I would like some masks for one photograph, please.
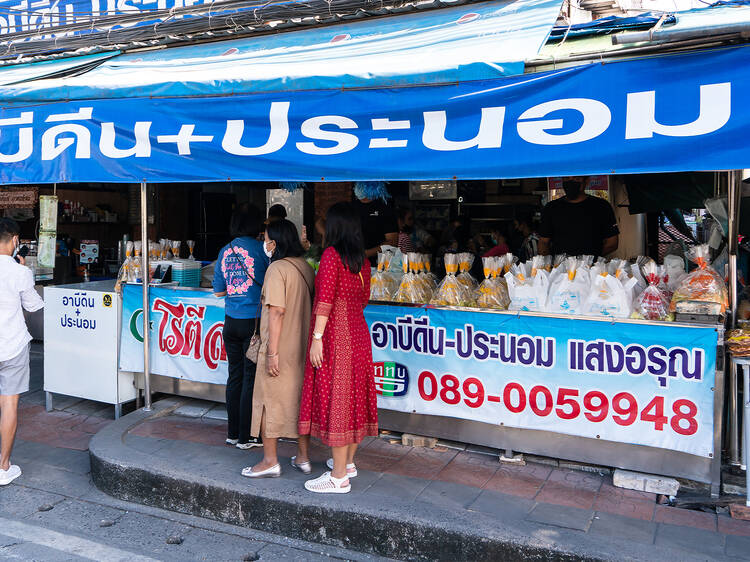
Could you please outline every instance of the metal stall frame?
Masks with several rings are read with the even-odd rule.
[[[152,411],[152,400],[150,374],[150,314],[149,291],[150,273],[148,239],[148,189],[146,181],[141,181],[140,185],[141,207],[141,232],[142,248],[141,252],[142,266],[141,270],[142,278],[143,318],[143,362],[144,366],[143,375],[144,384],[143,385],[145,397],[143,410],[147,412]]]
[[[737,262],[739,207],[742,188],[742,170],[735,170],[727,173],[728,249],[728,269],[730,308],[730,328],[734,328],[736,324],[737,304],[738,297],[736,284],[737,276]],[[731,360],[729,367],[728,410],[728,463],[733,466],[741,466],[739,415],[739,395],[737,363]]]

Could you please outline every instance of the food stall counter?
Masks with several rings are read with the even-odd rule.
[[[606,318],[584,318],[542,313],[497,311],[471,308],[371,303],[364,312],[371,331],[381,427],[499,448],[718,483],[718,452],[723,382],[717,347],[723,339],[723,326]],[[227,377],[226,357],[221,338],[224,317],[223,300],[215,298],[209,290],[151,287],[151,368],[156,380],[172,381],[172,392],[219,400]],[[125,371],[142,372],[142,293],[139,285],[125,285],[123,296],[122,335],[120,366]]]

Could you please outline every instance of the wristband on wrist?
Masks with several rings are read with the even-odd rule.
[[[272,358],[278,356],[278,352],[276,353],[267,353],[266,356],[270,358]]]
[[[323,334],[322,332],[314,332],[313,335],[313,339],[316,340],[322,340]]]

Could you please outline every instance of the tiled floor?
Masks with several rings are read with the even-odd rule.
[[[44,406],[23,401],[19,404],[19,418],[18,437],[23,440],[53,446],[83,451],[87,450],[90,438],[101,429],[113,421],[112,416],[104,417],[105,412],[91,415],[57,410],[46,412]]]

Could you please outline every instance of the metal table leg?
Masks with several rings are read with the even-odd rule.
[[[51,412],[53,409],[53,396],[51,392],[45,392],[45,408],[47,412]]]

